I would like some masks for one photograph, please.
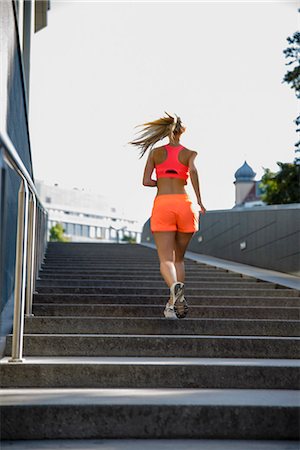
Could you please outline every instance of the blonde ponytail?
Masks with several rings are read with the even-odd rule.
[[[168,116],[149,122],[137,126],[142,126],[145,128],[139,132],[141,133],[140,137],[128,143],[137,146],[140,150],[140,159],[148,149],[152,149],[156,142],[163,139],[168,136],[170,139],[174,139],[175,135],[182,131],[181,121],[180,117],[176,116],[174,117],[166,112],[164,113]]]

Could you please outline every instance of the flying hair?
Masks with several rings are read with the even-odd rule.
[[[168,116],[156,120],[139,125],[134,128],[140,127],[144,127],[144,129],[140,131],[140,137],[128,143],[138,147],[140,151],[140,159],[149,148],[151,150],[156,143],[161,140],[168,136],[170,139],[174,139],[175,135],[181,132],[182,127],[182,123],[180,118],[175,113],[174,117],[166,112],[164,113]]]

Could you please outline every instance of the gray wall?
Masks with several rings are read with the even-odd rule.
[[[194,252],[242,263],[300,276],[300,204],[262,206],[250,208],[235,208],[231,210],[208,211],[205,216],[201,216],[199,231],[193,236],[188,249]],[[153,242],[153,236],[150,230],[150,219],[143,226],[142,242]],[[246,245],[245,249],[240,248],[242,243]]]

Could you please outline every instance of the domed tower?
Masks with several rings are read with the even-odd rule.
[[[250,200],[254,200],[256,196],[256,182],[254,178],[256,174],[250,166],[245,161],[243,165],[235,172],[235,180],[234,182],[236,190],[235,197],[235,206],[242,206],[246,201]]]

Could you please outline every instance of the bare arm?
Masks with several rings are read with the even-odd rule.
[[[198,204],[200,205],[201,211],[204,214],[206,210],[202,202],[201,197],[200,189],[200,185],[197,168],[196,167],[194,161],[197,155],[197,152],[193,151],[193,152],[189,160],[189,169],[191,181],[193,188],[194,189]]]
[[[145,166],[143,178],[143,185],[146,186],[151,187],[155,187],[157,186],[157,182],[156,180],[152,180],[151,176],[155,167],[153,159],[153,150],[150,152]]]

